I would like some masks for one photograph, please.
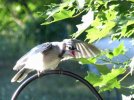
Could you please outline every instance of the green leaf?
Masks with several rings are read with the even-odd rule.
[[[126,50],[124,44],[125,43],[121,43],[118,47],[113,50],[113,55],[116,56],[123,54],[125,54]]]
[[[77,61],[79,61],[80,64],[96,64],[94,63],[98,60],[96,58],[92,57],[88,59],[86,58],[78,58]]]
[[[87,39],[91,40],[88,42],[94,42],[95,40],[99,39],[100,36],[101,38],[101,34],[99,34],[100,32],[101,31],[95,28],[92,28],[85,31],[89,34],[86,35],[86,39]]]
[[[112,59],[114,56],[113,52],[106,52],[106,57],[109,57],[107,58]]]
[[[118,79],[117,78],[113,78],[115,79],[110,80],[107,84],[101,87],[100,88],[99,92],[103,92],[109,90],[111,90],[115,88],[121,88],[120,82],[116,80]]]
[[[78,30],[77,31],[77,32],[73,34],[73,37],[76,38],[84,32],[91,24],[93,20],[94,16],[94,12],[93,11],[89,11],[88,13],[82,16],[82,21],[81,19],[82,23],[83,24],[76,25]]]
[[[52,3],[49,5],[45,5],[49,7],[47,10],[46,15],[49,16],[45,19],[50,19],[48,18],[52,17],[57,13],[61,11],[65,8],[69,9],[70,8],[72,7],[74,2],[76,1],[74,0],[66,0],[65,2],[58,4]]]
[[[96,63],[97,59],[98,58],[93,58],[95,57],[87,59],[85,58],[80,58],[76,60],[79,61],[80,64],[91,64],[95,65],[95,66],[100,73],[102,74],[106,74],[110,72],[110,70],[106,65],[102,64],[98,64]]]
[[[117,7],[119,5],[113,5],[109,7],[111,9],[104,11],[104,12],[106,16],[107,19],[113,21],[111,20],[115,20],[117,16],[117,14],[118,12],[114,10],[116,6]]]
[[[96,67],[100,73],[104,75],[110,72],[110,69],[108,68],[109,67],[103,64],[95,64]]]
[[[133,30],[130,30],[128,31],[128,27],[129,25],[133,25],[134,24],[134,21],[133,20],[128,20],[128,22],[122,26],[122,28],[121,28],[121,37],[130,37],[134,32]],[[128,31],[128,32],[127,31]]]
[[[61,11],[54,14],[53,16],[54,20],[49,22],[45,22],[41,24],[44,25],[45,25],[55,22],[68,18],[71,18],[75,12],[75,9],[71,10],[62,9]]]
[[[101,19],[97,16],[93,22],[92,21],[92,26],[97,27],[102,25]]]
[[[102,26],[98,27],[99,26],[92,28],[91,28],[85,31],[87,32],[86,39],[90,40],[89,41],[89,42],[93,42],[98,39],[100,39],[107,36],[107,34],[108,36],[110,32],[115,25],[116,25],[115,22],[111,21],[109,21],[105,22],[106,23]]]
[[[127,24],[126,25],[128,26],[134,24],[134,20],[128,20]]]
[[[90,61],[86,58],[80,58],[76,59],[78,60],[80,64],[90,64]]]
[[[118,68],[120,69],[114,69],[109,73],[105,75],[101,75],[101,76],[95,74],[91,72],[88,72],[88,75],[84,78],[96,87],[97,86],[101,87],[100,88],[100,91],[98,92],[102,92],[107,90],[111,90],[115,88],[121,88],[120,83],[117,79],[117,76],[124,73],[125,70],[122,68]]]
[[[119,75],[123,74],[125,71],[125,69],[124,68],[121,68],[117,69],[111,69],[113,70],[109,73],[105,75],[102,75],[101,77],[102,81],[98,83],[94,84],[94,86],[102,86],[106,84],[110,81],[115,78]]]
[[[129,1],[134,2],[134,0],[126,0]]]
[[[127,26],[125,24],[123,27],[122,25],[121,36],[122,38],[124,36],[125,38],[127,30]]]
[[[58,21],[64,19],[72,17],[75,12],[75,9],[71,10],[66,10],[64,9],[62,10],[54,15],[54,17],[53,15],[54,21]]]
[[[103,80],[99,78],[101,77],[100,76],[95,74],[96,73],[88,72],[88,75],[84,78],[87,80],[92,84],[98,83],[99,82]]]

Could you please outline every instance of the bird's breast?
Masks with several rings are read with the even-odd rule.
[[[47,54],[44,54],[43,60],[44,62],[44,66],[46,70],[48,69],[52,70],[56,68],[58,65],[61,59],[58,57],[58,53],[57,52],[53,53],[55,52],[51,52]]]

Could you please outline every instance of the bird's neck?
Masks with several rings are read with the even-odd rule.
[[[64,48],[59,55],[59,58],[62,58],[60,59],[65,58],[63,56],[65,52]]]

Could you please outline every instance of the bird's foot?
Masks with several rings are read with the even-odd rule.
[[[41,72],[39,71],[37,71],[38,77],[40,77]]]

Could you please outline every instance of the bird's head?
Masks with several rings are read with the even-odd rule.
[[[76,56],[76,52],[79,52],[79,50],[77,50],[75,45],[71,39],[66,39],[64,40],[63,41],[63,47],[64,53],[63,57],[68,57],[66,56],[75,57]]]
[[[78,58],[85,58],[94,57],[101,52],[100,51],[100,50],[94,46],[90,44],[88,44],[82,41],[75,39],[65,39],[61,42],[60,43],[64,44],[62,46],[62,50],[65,52],[62,53],[62,57],[66,57],[66,56]]]

